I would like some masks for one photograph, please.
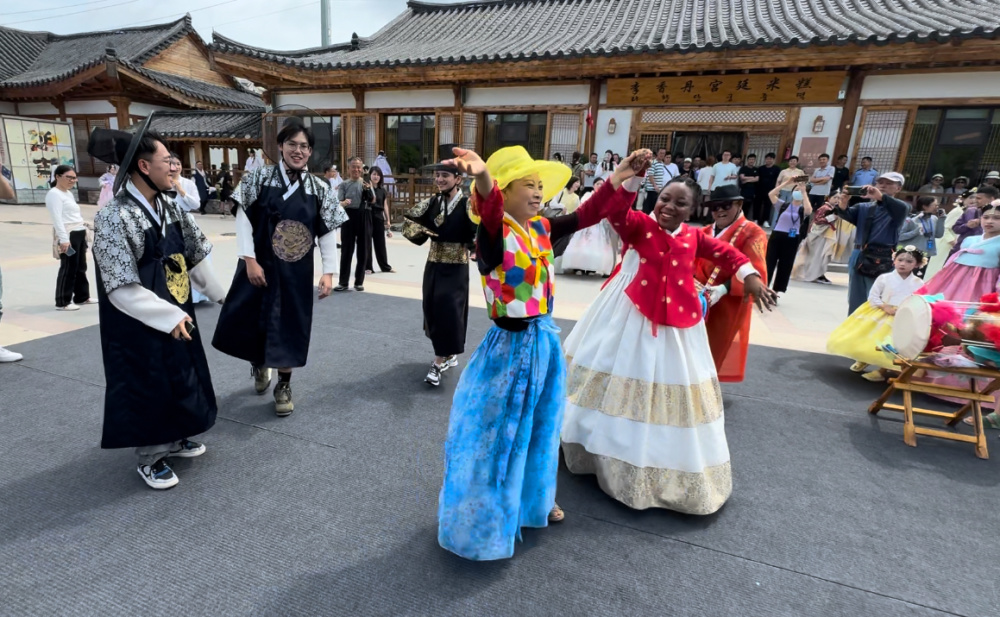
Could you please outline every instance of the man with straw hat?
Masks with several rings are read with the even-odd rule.
[[[743,382],[748,351],[752,304],[744,302],[744,283],[734,277],[723,280],[721,267],[706,259],[697,259],[694,276],[701,286],[710,306],[705,322],[710,347],[720,382]],[[766,286],[766,234],[759,226],[745,218],[743,211],[743,196],[737,187],[729,185],[719,187],[711,193],[709,208],[713,221],[712,225],[701,228],[701,233],[731,245],[747,257],[756,272],[760,273],[761,280]]]
[[[152,114],[134,134],[97,128],[91,136],[88,151],[93,157],[122,167],[114,183],[115,197],[99,211],[95,219],[94,259],[96,263],[103,360],[107,383],[101,448],[136,447],[138,473],[152,489],[169,489],[180,482],[166,461],[170,457],[191,458],[205,453],[205,446],[189,439],[213,427],[218,409],[204,349],[196,323],[191,293],[193,287],[217,303],[224,297],[224,289],[215,278],[206,259],[212,248],[190,213],[186,213],[166,192],[171,190],[171,156],[161,138],[147,130]]]
[[[423,300],[424,332],[433,344],[435,358],[424,380],[432,386],[438,386],[445,371],[458,365],[457,356],[465,351],[469,301],[469,252],[474,249],[477,225],[470,218],[468,198],[461,191],[461,176],[456,166],[440,163],[428,167],[434,172],[434,181],[439,193],[415,206],[404,215],[403,236],[418,246],[430,239],[431,243],[423,278]],[[444,144],[439,147],[439,160],[452,159],[454,144]]]
[[[444,548],[472,561],[511,558],[521,527],[543,527],[564,517],[555,502],[559,439],[566,384],[565,360],[552,314],[554,295],[552,244],[557,238],[598,223],[614,210],[629,210],[639,183],[628,191],[615,189],[637,174],[630,164],[635,162],[643,174],[653,154],[646,150],[625,160],[594,197],[571,214],[550,219],[539,216],[542,207],[565,186],[572,170],[555,161],[534,161],[522,146],[498,149],[485,164],[475,152],[454,148],[455,159],[444,162],[475,178],[473,211],[482,220],[477,235],[477,259],[489,311],[494,324],[469,361],[455,392],[445,450],[444,481],[439,500],[439,542]]]

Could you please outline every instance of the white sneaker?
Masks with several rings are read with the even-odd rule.
[[[98,299],[96,298],[92,297],[81,304],[86,305],[95,305],[99,303]]]
[[[75,311],[80,310],[81,306],[71,303],[63,307],[56,307],[56,310],[63,311]]]
[[[450,368],[454,368],[458,366],[458,362],[457,355],[453,355],[446,358],[446,359],[442,366],[442,371],[446,370]]]
[[[23,359],[23,355],[9,350],[3,347],[0,347],[0,363],[4,363],[15,362],[19,361]]]

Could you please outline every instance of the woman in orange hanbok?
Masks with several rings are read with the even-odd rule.
[[[720,270],[711,260],[698,259],[695,269],[695,279],[703,286],[710,308],[705,320],[710,347],[720,382],[741,382],[744,378],[748,351],[752,304],[744,301],[743,283],[735,279],[719,280]],[[732,186],[722,186],[712,192],[709,205],[714,224],[702,228],[700,232],[729,244],[745,255],[767,285],[765,260],[767,241],[765,232],[757,225],[743,216],[742,207],[742,196],[737,188]]]

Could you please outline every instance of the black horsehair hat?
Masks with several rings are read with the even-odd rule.
[[[458,144],[449,143],[451,144],[439,144],[438,163],[423,167],[433,172],[440,171],[449,172],[459,176],[459,170],[456,166],[442,164],[441,161],[453,159],[454,157],[453,148],[458,147]]]
[[[722,185],[711,191],[709,202],[720,202],[741,201],[744,199],[738,187],[734,185]]]
[[[120,130],[97,128],[91,133],[88,143],[87,151],[90,156],[106,163],[119,166],[119,172],[116,176],[112,192],[117,193],[131,172],[130,168],[141,140],[149,133],[149,128],[156,113],[155,110],[139,124],[134,133]]]

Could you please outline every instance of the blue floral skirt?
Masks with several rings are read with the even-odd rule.
[[[472,356],[460,380],[454,397],[445,449],[444,481],[439,500],[439,545],[460,556],[472,560],[493,560],[511,557],[522,527],[547,527],[549,513],[555,502],[558,456],[566,383],[566,369],[557,327],[549,315],[534,319],[524,332],[510,332],[494,325]]]

